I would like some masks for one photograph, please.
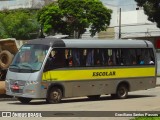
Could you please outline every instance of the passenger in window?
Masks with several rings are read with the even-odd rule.
[[[143,60],[142,56],[140,56],[140,60],[139,64],[144,64],[144,60]]]
[[[110,59],[109,58],[108,63],[109,66],[114,65],[113,60]]]
[[[104,63],[104,58],[105,60],[104,55],[104,51],[99,49],[95,49],[94,56],[94,61],[95,59],[94,64],[98,66],[105,64]]]
[[[132,65],[136,65],[137,64],[136,57],[132,56]]]
[[[69,50],[67,48],[65,51],[65,66],[68,67],[69,65],[69,56],[70,58],[69,54]]]
[[[68,56],[69,66],[73,66],[73,61],[71,55],[69,58]]]
[[[55,67],[64,67],[65,65],[65,54],[64,50],[58,49],[60,50],[56,50],[54,56],[54,62],[53,62]]]
[[[81,60],[81,64],[82,66],[86,66],[87,53],[87,50],[85,49],[83,50],[82,51]]]
[[[47,57],[47,62],[46,62],[44,71],[48,71],[54,69],[54,60],[51,53],[50,54],[48,58]],[[39,63],[41,60],[39,57],[38,59]]]
[[[97,60],[96,63],[97,66],[101,65],[100,62],[100,60]]]
[[[30,51],[26,51],[22,53],[20,57],[20,61],[23,62],[29,62],[31,58],[31,56],[34,56],[30,54],[32,53]]]
[[[136,65],[137,63],[134,59],[132,63],[134,65]]]
[[[73,65],[76,66],[80,66],[80,60],[81,62],[80,57],[80,51],[77,49],[73,49],[72,51],[72,55]]]
[[[53,62],[55,58],[56,57],[52,56],[51,52],[48,58],[49,61]]]
[[[67,66],[73,66],[73,60],[71,52],[71,50],[67,49],[65,51],[65,66],[69,67]]]
[[[94,64],[94,49],[88,49],[87,54],[86,62],[86,66],[93,66]]]

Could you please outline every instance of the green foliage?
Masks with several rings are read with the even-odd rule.
[[[144,13],[148,16],[148,20],[150,20],[152,22],[156,22],[157,23],[157,27],[159,27],[160,29],[160,1],[158,0],[134,0],[137,2],[138,6],[140,6],[144,8]]]
[[[58,32],[60,31],[60,27],[63,23],[64,22],[60,19],[64,16],[63,15],[58,6],[52,3],[53,4],[51,4],[47,6],[43,7],[44,8],[40,10],[38,14],[38,20],[43,27],[44,32],[47,33],[51,33],[54,29],[54,32]]]
[[[96,0],[86,0],[86,5],[88,6],[87,11],[87,15],[88,19],[91,24],[91,36],[94,36],[96,32],[98,32],[106,30],[107,27],[110,23],[111,15],[112,11],[103,6],[104,5],[100,2]]]
[[[57,3],[53,3],[49,5],[44,7],[39,11],[38,16],[38,20],[41,24],[43,26],[44,30],[47,34],[54,33],[58,33],[67,34],[71,36],[73,35],[75,31],[78,33],[77,38],[78,38],[87,30],[85,29],[89,27],[91,28],[90,33],[91,31],[91,36],[93,36],[98,32],[103,31],[101,30],[106,30],[110,23],[111,15],[112,11],[111,10],[106,8],[99,0],[58,0],[58,5]]]
[[[10,37],[22,40],[37,38],[38,33],[39,29],[40,28],[38,23],[36,19],[36,11],[34,10],[28,10],[20,9],[18,10],[9,10],[1,11],[0,14],[0,38],[6,38]]]
[[[160,117],[137,117],[133,119],[130,120],[160,120]]]

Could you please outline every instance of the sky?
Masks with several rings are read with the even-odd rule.
[[[116,7],[122,8],[122,10],[126,11],[131,10],[135,10],[136,6],[136,4],[135,0],[101,0],[104,4],[109,5],[118,6]]]

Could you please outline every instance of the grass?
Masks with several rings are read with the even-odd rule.
[[[160,120],[160,117],[137,117],[133,119],[129,119],[132,120]]]

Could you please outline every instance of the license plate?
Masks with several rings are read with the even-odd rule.
[[[21,88],[17,85],[13,85],[11,88],[14,90],[19,90]]]

